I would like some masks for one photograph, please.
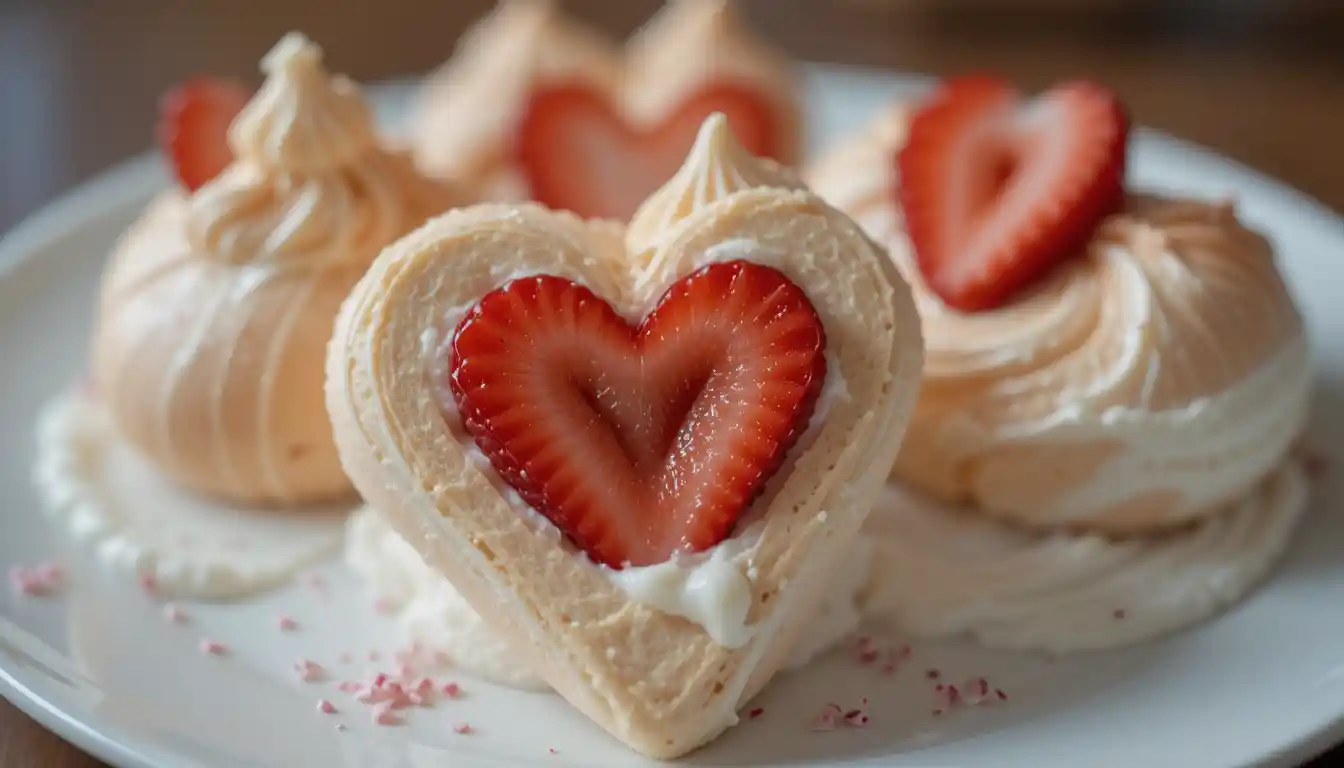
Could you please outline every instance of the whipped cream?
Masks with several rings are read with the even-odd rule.
[[[194,490],[247,504],[296,505],[354,495],[339,462],[322,398],[323,356],[340,303],[382,247],[458,200],[452,189],[419,175],[408,156],[380,145],[371,114],[352,81],[323,71],[318,49],[300,35],[289,35],[265,58],[266,83],[232,124],[229,136],[236,162],[191,196],[175,188],[156,199],[116,246],[103,282],[99,318],[93,344],[93,378],[119,432],[172,479]]]
[[[239,598],[281,584],[303,568],[339,550],[348,506],[306,510],[303,516],[279,516],[204,499],[175,489],[117,436],[103,409],[82,394],[68,394],[51,401],[39,418],[35,483],[44,500],[46,512],[66,528],[73,539],[90,547],[102,563],[113,569],[152,580],[157,594],[190,598]]]
[[[874,509],[865,530],[875,546],[874,567],[862,607],[871,616],[886,619],[917,637],[968,635],[993,648],[1058,652],[1111,648],[1143,641],[1195,624],[1241,599],[1267,575],[1286,549],[1307,506],[1309,485],[1296,459],[1288,459],[1245,496],[1187,529],[1126,539],[1064,533],[1036,535],[892,486]]]
[[[1241,225],[1232,206],[1134,195],[1096,231],[1087,251],[1008,304],[994,311],[965,314],[949,309],[925,286],[906,238],[898,201],[894,154],[905,141],[909,112],[900,104],[880,116],[866,133],[836,150],[807,173],[814,190],[848,213],[888,250],[914,289],[927,345],[923,387],[894,475],[903,482],[949,502],[969,504],[1024,525],[1140,532],[1195,520],[1242,495],[1280,462],[1305,421],[1312,374],[1303,325],[1265,239]]]
[[[506,636],[493,630],[473,611],[448,580],[428,566],[414,548],[397,535],[373,510],[365,507],[349,518],[345,554],[347,564],[359,575],[377,598],[399,607],[398,620],[409,638],[429,651],[444,653],[454,665],[486,680],[525,690],[545,690],[549,688],[541,676],[519,661],[527,655],[515,652]],[[795,645],[784,668],[800,669],[853,634],[861,622],[859,600],[867,584],[872,546],[861,538],[835,578],[815,616]]]

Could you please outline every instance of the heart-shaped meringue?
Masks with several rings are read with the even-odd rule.
[[[574,706],[631,747],[651,757],[672,758],[703,744],[737,721],[735,714],[778,670],[857,532],[893,463],[916,392],[922,357],[918,320],[908,287],[887,257],[853,222],[798,185],[790,174],[739,149],[720,116],[707,121],[682,171],[642,207],[628,231],[613,223],[590,222],[532,205],[480,205],[447,213],[385,250],[345,303],[328,352],[327,402],[344,466],[359,489],[394,529],[450,580],[482,618],[530,654],[525,660]],[[548,521],[528,508],[479,453],[455,412],[443,354],[466,310],[515,277],[544,274],[580,283],[629,320],[643,317],[670,285],[710,263],[747,261],[776,269],[805,291],[826,332],[827,379],[809,426],[727,539],[703,552],[653,565],[612,570],[580,554]]]
[[[787,59],[753,34],[732,0],[671,0],[623,46],[566,14],[554,0],[503,0],[464,37],[450,61],[422,88],[411,122],[411,142],[424,169],[465,184],[492,200],[534,200],[588,217],[629,219],[636,204],[675,171],[705,117],[717,110],[726,113],[739,139],[751,152],[793,164],[801,149],[801,117],[794,79]]]

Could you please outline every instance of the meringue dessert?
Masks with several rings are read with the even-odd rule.
[[[1113,107],[1087,85],[1060,86],[1021,108],[995,83],[969,78],[946,84],[922,105],[897,105],[807,171],[811,188],[852,216],[891,256],[914,290],[927,350],[921,394],[887,494],[868,524],[879,552],[867,609],[918,635],[973,634],[992,646],[1060,650],[1106,647],[1146,639],[1201,620],[1246,594],[1284,551],[1307,502],[1306,481],[1292,451],[1307,416],[1312,374],[1304,327],[1266,240],[1239,222],[1232,204],[1165,198],[1121,189]],[[975,169],[940,159],[945,144],[975,162],[1006,163],[969,139],[1027,125],[1050,135],[1051,152],[1074,161],[1075,180],[1051,177],[1050,152],[1025,150],[1008,165],[1022,180],[988,191],[975,188]],[[995,241],[980,240],[972,224],[958,246],[939,226],[984,205],[979,221],[995,230]],[[1065,245],[1042,257],[1031,240],[1057,235]],[[1032,109],[1036,123],[1013,123]],[[1066,216],[1093,217],[1082,228]],[[999,276],[1020,286],[1003,290]]]
[[[198,77],[171,92],[161,106],[160,141],[179,184],[157,196],[115,246],[103,278],[87,386],[54,401],[41,421],[36,478],[50,514],[111,567],[134,573],[160,593],[203,598],[235,597],[282,582],[298,569],[340,548],[342,516],[355,500],[355,490],[342,470],[323,402],[324,353],[339,305],[382,247],[462,199],[445,183],[420,175],[408,154],[385,148],[376,132],[372,114],[354,82],[323,70],[320,50],[301,35],[291,33],[262,60],[267,81],[255,96],[226,81]],[[302,516],[280,513],[301,506]]]
[[[504,201],[532,200],[585,217],[629,220],[638,204],[678,168],[701,122],[712,112],[725,113],[735,133],[751,153],[792,165],[801,149],[801,117],[788,62],[751,34],[729,0],[673,0],[622,47],[567,16],[552,0],[504,0],[463,38],[451,60],[423,86],[412,120],[411,140],[423,168],[474,187],[489,199]]]
[[[371,507],[512,651],[515,661],[628,746],[653,758],[675,758],[713,739],[737,721],[736,713],[787,661],[842,565],[895,458],[916,392],[921,348],[914,302],[893,263],[850,221],[773,164],[755,159],[733,140],[723,115],[705,122],[684,165],[625,228],[527,204],[482,204],[443,215],[384,250],[343,307],[328,351],[327,401],[343,465]]]
[[[196,188],[175,187],[159,195],[117,244],[104,276],[91,360],[97,395],[121,435],[171,479],[201,494],[252,506],[293,506],[352,496],[352,490],[340,467],[321,396],[324,351],[338,306],[381,248],[461,199],[447,185],[421,176],[407,156],[382,146],[370,110],[353,81],[324,72],[318,47],[296,34],[285,37],[263,60],[266,83],[233,120],[226,135],[233,162]],[[188,169],[224,147],[203,146],[207,136],[178,136],[171,150],[179,167]],[[183,116],[183,132],[218,116]]]

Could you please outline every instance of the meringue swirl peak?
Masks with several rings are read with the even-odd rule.
[[[186,201],[186,232],[192,248],[208,258],[232,264],[267,264],[286,267],[348,264],[366,266],[385,244],[459,201],[459,195],[446,184],[421,175],[409,155],[381,144],[372,112],[355,83],[344,76],[332,76],[323,68],[321,50],[300,33],[289,33],[262,59],[266,82],[231,125],[228,137],[235,162]]]
[[[294,173],[313,174],[349,165],[377,143],[372,113],[355,83],[341,75],[332,76],[323,67],[321,49],[300,33],[290,32],[262,60],[261,70],[268,76],[265,84],[234,122],[230,130],[230,145],[236,157],[263,167]]]
[[[794,172],[768,159],[755,157],[739,143],[723,113],[714,113],[705,120],[682,166],[673,177],[641,204],[630,222],[626,238],[629,251],[633,254],[646,250],[663,234],[697,210],[705,208],[738,192],[755,188],[803,189],[804,185]]]

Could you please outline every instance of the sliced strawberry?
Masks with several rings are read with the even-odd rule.
[[[1081,81],[1062,84],[1025,103],[1009,85],[991,77],[971,76],[946,81],[912,118],[908,139],[897,158],[900,180],[899,197],[918,265],[928,286],[950,307],[968,312],[996,307],[1065,258],[1079,253],[1100,221],[1122,203],[1128,119],[1118,98],[1098,85]]]
[[[586,287],[552,275],[517,279],[483,297],[456,330],[451,361],[451,385],[462,421],[500,476],[596,561],[614,568],[663,562],[678,551],[700,551],[723,540],[781,462],[811,416],[825,373],[824,330],[804,291],[775,269],[739,261],[705,267],[673,285],[636,329]]]
[[[539,89],[532,94],[518,129],[516,156],[529,182],[532,198],[552,208],[568,210],[586,218],[630,219],[638,205],[678,170],[705,119],[715,112],[723,112],[743,147],[755,155],[779,159],[786,150],[774,110],[764,97],[746,88],[729,85],[711,86],[694,94],[662,122],[650,127],[631,127],[605,97],[584,86],[566,85]]]
[[[189,191],[194,191],[212,179],[233,161],[233,154],[226,140],[229,126],[251,97],[247,89],[235,81],[198,76],[167,91],[160,100],[160,115],[157,127],[158,140],[180,183]]]

